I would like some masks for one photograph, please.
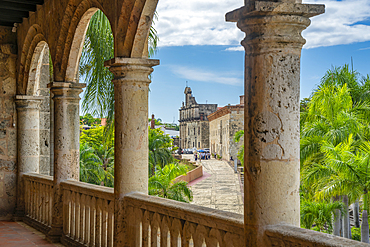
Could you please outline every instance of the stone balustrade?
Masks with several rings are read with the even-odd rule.
[[[74,180],[61,181],[61,185],[63,192],[63,235],[61,241],[67,246],[93,246],[112,247],[113,245],[114,203],[114,193],[113,188],[104,187],[76,181]]]
[[[327,247],[346,246],[367,247],[370,245],[368,244],[341,237],[336,236],[329,234],[323,233],[288,225],[274,225],[266,227],[265,233],[270,242],[270,246],[274,247],[281,246],[296,246],[319,247]]]
[[[50,229],[51,223],[52,202],[53,188],[53,177],[39,174],[35,173],[27,173],[23,175],[25,190],[25,214],[24,221],[31,225],[37,229],[45,233]]]
[[[153,246],[157,247],[162,246],[205,246],[209,247],[238,246],[244,246],[244,234],[243,215],[198,206],[146,195],[139,193],[131,193],[124,196],[124,203],[126,219],[125,246]]]

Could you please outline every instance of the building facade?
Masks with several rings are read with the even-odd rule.
[[[217,104],[198,104],[192,94],[192,91],[190,87],[186,87],[184,92],[185,96],[185,102],[182,103],[182,106],[179,111],[180,137],[180,146],[182,149],[187,148],[196,148],[198,149],[209,148],[209,128],[208,115],[209,115],[217,110]]]
[[[211,152],[220,155],[223,159],[230,160],[231,158],[235,159],[239,150],[243,143],[243,139],[237,143],[234,140],[235,133],[240,130],[244,129],[244,96],[240,96],[240,104],[236,105],[228,105],[219,109],[213,113],[208,116],[210,133],[210,148]]]

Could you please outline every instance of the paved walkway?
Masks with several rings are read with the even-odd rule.
[[[45,235],[39,232],[22,222],[6,221],[0,221],[0,247],[34,247],[38,246],[49,247],[53,247],[57,246],[61,247],[64,245],[58,244],[53,244],[45,240]]]
[[[193,192],[193,200],[192,204],[198,205],[221,210],[242,214],[244,213],[244,208],[242,195],[238,176],[228,164],[226,161],[221,161],[214,159],[209,160],[202,160],[203,170],[204,174],[203,177],[194,183],[190,183],[190,186]],[[190,155],[184,157],[185,158],[190,158]]]

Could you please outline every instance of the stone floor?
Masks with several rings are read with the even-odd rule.
[[[0,247],[32,247],[41,246],[46,247],[65,246],[60,244],[53,244],[45,240],[45,235],[39,232],[22,222],[6,221],[0,221]]]
[[[228,164],[226,161],[221,161],[214,159],[209,160],[202,160],[204,176],[196,181],[189,184],[193,192],[193,204],[236,213],[243,214],[244,210],[243,200],[238,176]],[[192,158],[192,155],[184,155],[184,158]]]

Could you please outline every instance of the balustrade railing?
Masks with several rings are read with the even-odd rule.
[[[174,246],[178,247],[185,246],[214,247],[229,247],[244,246],[244,234],[243,215],[212,209],[165,199],[146,195],[139,193],[133,193],[125,196],[124,203],[126,218],[126,231],[125,246],[151,246],[155,247],[166,246]]]
[[[113,188],[104,187],[71,180],[66,181],[61,183],[63,191],[63,231],[62,242],[67,246],[92,246],[113,247],[113,242],[114,207],[114,192]]]
[[[52,202],[53,192],[53,177],[34,173],[28,173],[23,175],[24,184],[25,188],[25,221],[32,225],[36,228],[44,232],[48,231],[51,225]]]

